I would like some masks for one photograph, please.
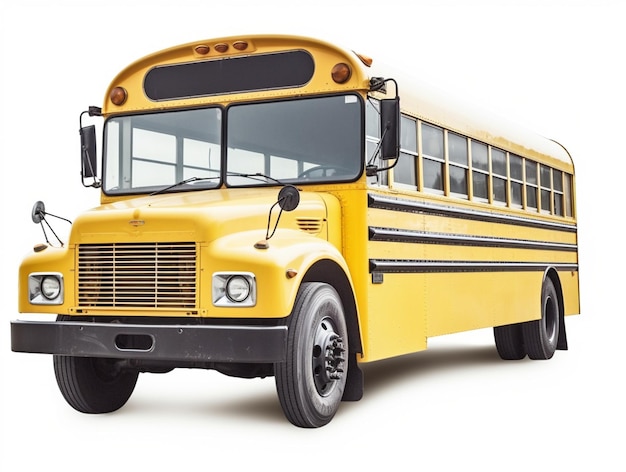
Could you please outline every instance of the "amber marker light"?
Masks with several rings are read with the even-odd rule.
[[[347,64],[343,63],[337,63],[332,69],[331,74],[332,78],[336,83],[341,84],[346,82],[350,79],[351,75],[351,69]]]
[[[195,47],[195,52],[200,55],[204,55],[208,54],[210,50],[209,46],[203,45],[199,45]]]
[[[119,106],[123,105],[127,99],[127,91],[122,87],[117,87],[113,88],[110,94],[110,99],[113,104]]]
[[[362,63],[368,67],[372,66],[373,60],[372,58],[361,54],[355,53],[357,57],[361,60]]]
[[[214,48],[217,52],[221,53],[225,53],[228,49],[229,48],[228,44],[224,43],[219,43],[214,46]]]
[[[239,51],[243,51],[247,49],[248,47],[248,43],[245,41],[237,41],[233,43],[233,48]]]

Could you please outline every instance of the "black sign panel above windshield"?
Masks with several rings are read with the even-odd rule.
[[[236,57],[155,67],[146,74],[144,81],[144,91],[151,100],[160,101],[212,95],[303,86],[312,78],[314,71],[314,60],[308,52],[301,50],[285,52],[252,56]]]

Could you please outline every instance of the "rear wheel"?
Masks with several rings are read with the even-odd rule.
[[[560,311],[558,297],[554,284],[550,278],[546,278],[542,288],[542,319],[527,322],[522,325],[525,350],[531,359],[550,359],[554,354],[557,348],[559,334],[560,316]]]
[[[522,325],[520,324],[512,324],[509,325],[494,327],[494,335],[497,351],[500,357],[505,360],[518,360],[522,359],[526,356],[526,352],[524,348]]]
[[[348,350],[348,339],[343,307],[340,297],[332,286],[322,283],[305,283],[300,287],[289,321],[287,356],[285,362],[275,364],[275,376],[277,391],[281,406],[288,420],[296,426],[311,428],[324,426],[331,421],[339,407],[346,384],[347,365],[345,354]]]

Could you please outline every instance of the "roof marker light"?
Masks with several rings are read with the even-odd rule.
[[[124,104],[128,97],[127,91],[123,87],[117,86],[112,89],[109,97],[111,101],[114,105],[120,106]]]
[[[203,45],[199,45],[194,48],[195,52],[200,55],[204,55],[208,54],[210,50],[209,46]]]
[[[346,82],[350,79],[351,75],[351,70],[348,64],[344,63],[337,63],[332,69],[331,74],[332,78],[336,83],[341,84]]]
[[[214,46],[214,48],[217,52],[221,53],[225,53],[228,49],[229,48],[228,44],[224,43],[219,43]]]
[[[372,66],[373,60],[372,58],[355,52],[356,56],[360,59],[362,63],[368,67]]]

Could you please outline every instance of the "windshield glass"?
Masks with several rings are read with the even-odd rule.
[[[344,95],[274,102],[252,103],[231,106],[225,112],[220,107],[166,112],[110,118],[105,125],[104,166],[104,191],[109,194],[146,193],[215,188],[224,182],[229,186],[275,185],[285,183],[310,183],[324,181],[338,182],[355,180],[361,174],[364,153],[362,100],[356,95]],[[222,142],[224,124],[226,124],[226,147]],[[224,154],[227,163],[224,169],[222,165]]]
[[[105,141],[104,152],[105,156],[104,189],[106,193],[142,193],[154,191],[192,177],[202,177],[207,179],[194,181],[193,185],[200,188],[215,187],[219,185],[221,154],[220,138],[221,134],[221,110],[215,108],[110,118],[105,124]]]
[[[255,184],[248,177],[240,177],[237,173],[255,173],[267,176],[269,180],[293,183],[354,180],[363,168],[362,157],[364,152],[362,146],[362,101],[355,95],[348,95],[285,101],[247,104],[232,106],[228,111],[227,144],[227,186],[241,185],[246,186]]]

